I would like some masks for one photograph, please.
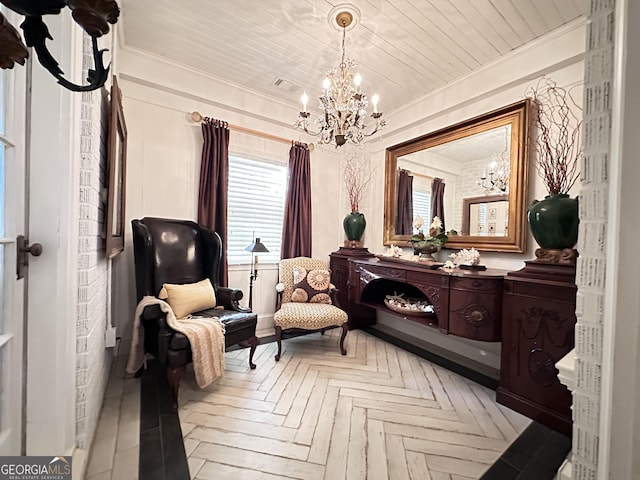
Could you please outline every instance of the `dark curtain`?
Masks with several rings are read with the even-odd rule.
[[[408,170],[400,169],[398,173],[397,194],[397,204],[395,233],[401,235],[411,235],[413,231],[413,177]]]
[[[310,153],[307,144],[294,142],[289,153],[288,182],[284,214],[282,238],[281,258],[285,259],[300,256],[310,257],[312,249],[311,197]]]
[[[228,286],[227,239],[228,172],[228,156],[229,134],[228,123],[218,120],[206,118],[202,124],[203,144],[200,177],[198,207],[198,222],[208,228],[217,232],[222,240],[222,260],[220,276],[221,286]]]
[[[444,194],[445,186],[444,179],[438,178],[434,178],[432,183],[431,200],[431,220],[434,216],[438,216],[442,222],[442,228],[443,232],[446,232],[445,224],[444,209]]]

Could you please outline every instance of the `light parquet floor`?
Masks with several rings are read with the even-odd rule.
[[[246,349],[225,353],[226,376],[202,391],[195,385],[192,374],[187,374],[180,389],[179,414],[191,476],[197,479],[328,479],[459,480],[478,479],[526,427],[530,420],[496,403],[494,392],[430,362],[359,330],[350,331],[347,337],[348,354],[344,358],[338,351],[338,330],[317,334],[284,340],[282,360],[275,362],[276,343],[259,346],[254,359],[258,366],[255,370],[248,369]]]

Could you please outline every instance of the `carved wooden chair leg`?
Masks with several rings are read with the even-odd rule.
[[[275,335],[278,348],[277,354],[275,356],[275,360],[279,362],[281,355],[281,348],[282,332],[282,328],[279,326],[275,326]]]
[[[340,340],[340,350],[342,355],[346,355],[346,350],[344,347],[344,341],[346,337],[348,329],[348,322],[345,322],[342,326],[342,332]]]
[[[173,407],[177,409],[178,401],[178,392],[181,379],[186,369],[186,365],[181,367],[173,368],[167,367],[167,377],[169,386],[172,392],[173,398]]]
[[[250,346],[249,361],[249,365],[251,369],[255,369],[256,365],[253,361],[253,357],[259,342],[258,338],[255,336],[248,340]]]

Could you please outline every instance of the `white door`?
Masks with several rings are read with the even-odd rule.
[[[0,70],[0,257],[1,261],[0,266],[0,455],[20,455],[22,450],[23,394],[23,362],[25,278],[18,280],[16,275],[17,247],[16,236],[25,234],[25,129],[26,67],[18,66],[11,70]],[[15,16],[2,7],[3,14],[15,25]]]

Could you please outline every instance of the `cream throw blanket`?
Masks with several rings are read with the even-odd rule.
[[[196,383],[200,388],[204,388],[220,377],[224,376],[224,352],[225,348],[224,335],[224,326],[218,318],[212,317],[188,317],[177,319],[168,303],[153,296],[146,296],[138,303],[134,316],[133,337],[127,367],[127,372],[134,373],[140,369],[144,362],[144,328],[140,319],[143,311],[146,306],[157,304],[166,315],[166,319],[169,326],[187,337],[191,346]]]

